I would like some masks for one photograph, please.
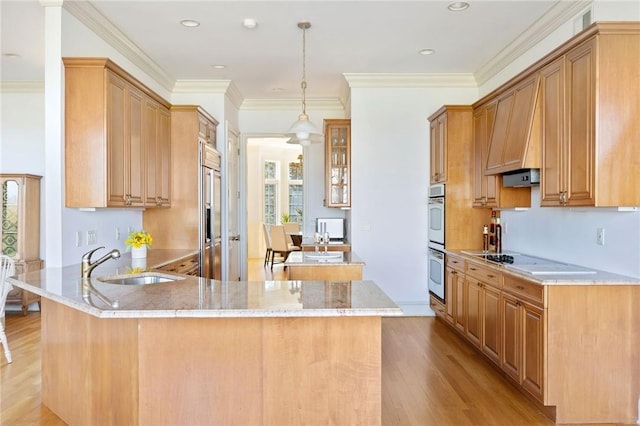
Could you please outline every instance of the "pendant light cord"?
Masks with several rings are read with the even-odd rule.
[[[306,25],[302,25],[301,28],[303,29],[302,48],[303,53],[302,70],[302,80],[301,84],[302,92],[302,115],[307,117],[306,112],[306,89],[307,85],[306,80],[306,30],[309,24],[307,22]]]

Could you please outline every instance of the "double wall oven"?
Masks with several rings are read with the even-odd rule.
[[[428,283],[429,292],[444,302],[445,300],[445,257],[444,253],[445,243],[445,184],[436,184],[430,186],[429,190],[428,213],[428,238],[429,236],[428,272],[429,276]]]

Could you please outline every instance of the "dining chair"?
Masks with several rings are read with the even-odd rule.
[[[299,251],[301,247],[297,247],[288,241],[290,240],[286,234],[284,226],[270,226],[271,240],[271,245],[272,249],[271,256],[271,270],[273,270],[273,266],[275,258],[276,253],[282,256],[283,260],[277,263],[285,263],[289,255],[293,251]]]
[[[263,231],[266,248],[265,256],[264,261],[264,265],[262,266],[266,267],[269,261],[269,257],[270,257],[272,251],[271,242],[271,238],[269,229],[265,223],[263,223]]]
[[[287,222],[283,224],[286,233],[289,238],[291,244],[296,247],[300,247],[302,245],[297,241],[301,242],[302,237],[299,235],[300,231],[300,224],[296,222]]]
[[[15,274],[15,265],[13,259],[5,255],[0,255],[0,341],[2,344],[6,358],[8,363],[12,363],[12,359],[8,344],[7,338],[5,332],[5,308],[7,296],[13,287],[6,279]]]

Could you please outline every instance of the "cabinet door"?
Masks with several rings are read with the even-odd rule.
[[[462,334],[466,334],[466,307],[465,284],[465,278],[463,274],[456,272],[454,275],[454,282],[453,287],[456,295],[455,300],[455,326]]]
[[[501,341],[500,322],[500,292],[492,287],[485,284],[481,297],[482,313],[483,313],[481,347],[482,352],[488,356],[495,364],[500,365],[500,345]]]
[[[144,127],[143,132],[144,144],[146,148],[146,190],[145,205],[153,208],[156,204],[156,197],[159,192],[159,183],[157,179],[160,164],[158,164],[158,131],[159,127],[158,122],[158,116],[159,104],[147,98],[144,103],[143,114]]]
[[[503,293],[501,297],[502,325],[501,327],[502,341],[502,348],[500,360],[500,366],[505,372],[519,383],[521,371],[521,340],[522,333],[521,329],[522,322],[520,318],[520,302],[511,296]]]
[[[595,161],[595,94],[596,82],[595,39],[592,39],[568,53],[566,57],[566,79],[567,117],[570,122],[567,139],[567,151],[566,165],[567,169],[566,196],[566,205],[592,206],[596,204],[594,191],[595,179],[594,169]]]
[[[521,381],[524,388],[539,400],[542,400],[543,389],[544,331],[544,321],[543,310],[529,303],[523,302],[520,307],[522,311],[522,357],[522,376]]]
[[[431,177],[430,181],[432,184],[437,183],[444,183],[446,180],[446,166],[447,162],[446,141],[446,136],[447,116],[445,112],[430,123],[430,173]]]
[[[325,203],[326,207],[350,207],[350,150],[350,120],[346,119],[338,119],[334,120],[325,120]]]
[[[564,58],[562,57],[540,70],[540,97],[542,121],[542,150],[541,205],[546,206],[557,206],[562,204],[562,194],[565,179],[563,162],[566,155],[564,151],[565,107],[564,101],[565,97],[565,75]]]
[[[158,111],[158,142],[157,146],[158,150],[156,157],[158,167],[156,171],[156,185],[160,185],[157,189],[157,195],[160,205],[164,207],[169,207],[171,203],[171,122],[169,110],[161,106]]]
[[[482,323],[482,284],[472,277],[466,276],[465,280],[466,294],[466,338],[477,347],[481,347]]]
[[[126,135],[127,129],[125,128],[126,118],[126,82],[119,77],[111,73],[108,73],[107,90],[107,136],[108,156],[107,160],[108,168],[107,206],[125,206],[128,190],[126,183],[128,173],[126,170],[128,163],[126,152]]]
[[[142,93],[129,85],[127,92],[127,101],[129,120],[129,126],[126,138],[125,136],[127,150],[125,153],[125,157],[129,162],[125,170],[129,172],[128,179],[128,187],[129,201],[128,205],[133,206],[144,206],[144,198],[146,174],[145,163],[145,148],[142,134],[143,130],[143,97]]]
[[[492,102],[474,112],[474,196],[473,207],[498,207],[497,199],[499,190],[499,180],[497,175],[484,175],[487,161],[488,147],[495,116],[496,108],[496,102]]]
[[[446,312],[445,317],[447,321],[453,325],[455,322],[456,296],[456,284],[458,272],[451,268],[447,267],[446,270],[445,304]]]

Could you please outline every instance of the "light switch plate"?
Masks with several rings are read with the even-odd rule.
[[[97,243],[97,232],[94,230],[89,230],[91,231],[87,231],[87,245],[93,245]]]

